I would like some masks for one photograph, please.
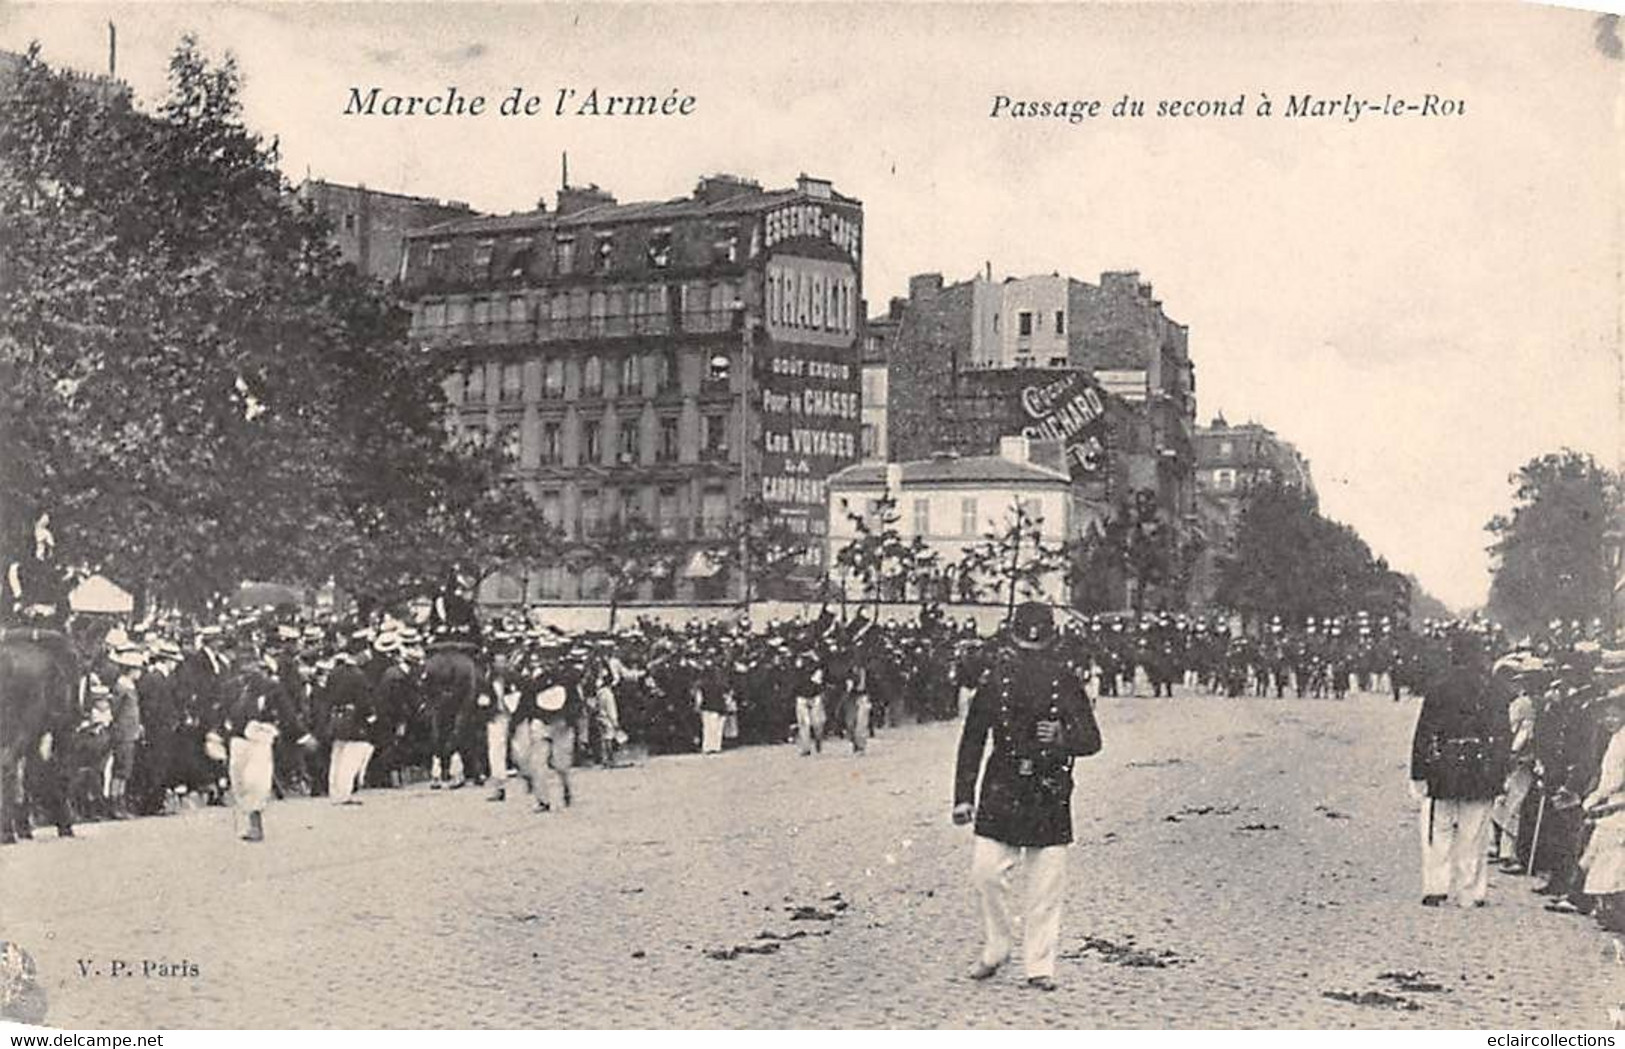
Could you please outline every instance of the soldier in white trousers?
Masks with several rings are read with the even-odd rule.
[[[974,824],[971,876],[985,935],[981,955],[968,973],[972,980],[986,980],[999,971],[1013,952],[1012,873],[1017,861],[1025,861],[1028,873],[1022,930],[1022,960],[1029,988],[1053,991],[1069,845],[1073,840],[1071,805],[1073,761],[1099,751],[1101,740],[1088,699],[1078,679],[1049,646],[1056,632],[1049,606],[1030,602],[1019,607],[1011,619],[1009,645],[981,682],[968,710],[957,753],[952,816],[955,825]]]
[[[1437,907],[1452,899],[1461,907],[1484,906],[1488,888],[1488,854],[1493,804],[1506,779],[1509,728],[1507,685],[1492,679],[1485,638],[1462,629],[1450,638],[1450,665],[1424,686],[1424,698],[1413,740],[1410,777],[1412,795],[1422,801],[1419,818],[1424,906]]]

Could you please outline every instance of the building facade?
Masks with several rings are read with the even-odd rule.
[[[640,600],[725,600],[739,595],[741,582],[699,552],[713,550],[750,507],[808,538],[806,574],[821,577],[827,520],[826,478],[860,455],[862,311],[862,205],[822,180],[802,176],[792,188],[772,190],[733,175],[702,177],[691,196],[662,202],[621,203],[597,186],[561,189],[555,210],[463,219],[405,235],[404,290],[415,300],[413,338],[456,355],[459,367],[447,386],[459,428],[484,432],[514,451],[518,473],[549,526],[570,543],[589,547],[615,520],[642,519],[672,551],[669,570],[644,584]],[[569,558],[541,571],[492,579],[481,591],[488,602],[606,600],[608,582],[592,568],[576,571]]]
[[[865,463],[845,469],[829,479],[828,575],[835,589],[851,600],[865,599],[864,583],[838,565],[839,553],[859,535],[855,516],[876,527],[878,502],[889,495],[896,506],[896,532],[905,543],[919,537],[937,556],[941,582],[936,597],[953,601],[969,592],[958,577],[969,549],[980,545],[986,535],[1009,529],[1018,506],[1039,525],[1039,534],[1045,546],[1058,547],[1074,534],[1071,476],[1058,465],[1035,461],[1034,444],[1020,437],[1003,440],[999,455],[964,457],[943,455],[924,460],[895,463]],[[1066,605],[1070,597],[1063,570],[1044,575],[1035,599]],[[976,575],[973,590],[986,600],[999,600],[1000,580],[984,570]],[[922,596],[917,589],[881,589],[885,599],[912,600]]]
[[[862,410],[861,453],[864,461],[885,461],[890,457],[887,427],[889,388],[888,344],[895,338],[905,304],[904,300],[893,298],[888,315],[872,318],[867,322],[862,359]]]
[[[1152,493],[1160,517],[1174,530],[1176,546],[1197,537],[1194,439],[1195,377],[1186,327],[1168,318],[1151,287],[1134,272],[1107,272],[1096,285],[1055,274],[995,282],[990,270],[972,279],[946,286],[938,273],[915,276],[885,346],[888,365],[888,451],[892,459],[919,459],[947,449],[966,456],[992,453],[1007,434],[1063,440],[1074,485],[1074,520],[1079,528],[1124,515],[1142,491]],[[1127,601],[1126,579],[1111,584]]]
[[[1278,483],[1299,489],[1314,497],[1315,489],[1309,461],[1290,443],[1262,424],[1252,422],[1231,426],[1221,414],[1213,419],[1209,426],[1198,428],[1195,435],[1199,522],[1204,536],[1203,553],[1196,570],[1193,588],[1199,600],[1210,601],[1217,589],[1220,562],[1232,551],[1247,493],[1260,484]]]
[[[475,216],[473,210],[467,203],[379,191],[367,188],[307,179],[297,188],[296,196],[330,221],[333,239],[344,260],[356,266],[359,271],[376,280],[390,282],[400,280],[404,245],[407,234],[439,224]]]

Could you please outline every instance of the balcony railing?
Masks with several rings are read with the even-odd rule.
[[[578,318],[525,320],[505,320],[433,327],[414,322],[413,336],[438,344],[506,345],[621,338],[652,337],[687,334],[718,334],[736,330],[738,313],[732,309],[675,313],[625,314]]]

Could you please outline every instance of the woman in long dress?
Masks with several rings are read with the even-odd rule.
[[[1609,692],[1602,715],[1604,727],[1613,731],[1602,761],[1597,787],[1583,802],[1584,811],[1594,822],[1593,832],[1580,862],[1585,874],[1584,893],[1597,898],[1597,919],[1611,931],[1625,931],[1625,684]]]

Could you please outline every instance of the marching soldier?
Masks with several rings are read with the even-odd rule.
[[[1028,986],[1045,991],[1056,989],[1054,978],[1066,868],[1066,846],[1073,841],[1071,814],[1073,759],[1099,752],[1101,741],[1088,698],[1077,678],[1050,649],[1056,631],[1049,606],[1031,602],[1018,606],[1009,624],[1013,648],[990,670],[972,701],[958,746],[952,818],[956,826],[974,822],[972,880],[979,897],[985,939],[982,955],[969,974],[973,980],[987,980],[1007,961],[1012,949],[1010,873],[1023,854],[1029,867],[1023,939],[1023,960]],[[984,766],[982,754],[991,735],[993,746]]]

